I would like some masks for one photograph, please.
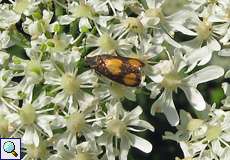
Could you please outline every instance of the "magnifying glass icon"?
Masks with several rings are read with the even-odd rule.
[[[15,150],[15,146],[13,142],[9,141],[8,141],[3,144],[3,148],[5,152],[10,153],[14,156],[17,157],[18,155]]]

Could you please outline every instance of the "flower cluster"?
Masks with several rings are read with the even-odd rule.
[[[126,107],[124,101],[137,102],[137,94],[146,94],[153,102],[148,111],[153,117],[159,112],[163,113],[171,125],[177,127],[178,131],[174,133],[166,132],[165,138],[179,142],[184,154],[184,159],[216,159],[227,160],[230,154],[230,129],[228,124],[230,120],[230,86],[227,81],[230,77],[230,0],[84,0],[12,0],[6,1],[0,0],[0,137],[21,137],[24,160],[35,159],[62,160],[70,159],[85,160],[127,160],[130,148],[134,147],[146,153],[150,153],[153,149],[151,143],[140,136],[139,132],[149,131],[154,132],[154,127],[141,116],[143,110],[141,105],[137,104],[130,109]],[[141,84],[137,87],[131,87],[124,85],[98,74],[86,64],[85,58],[99,55],[109,55],[132,58],[136,59],[144,64],[141,68]],[[225,97],[220,108],[208,103],[197,88],[198,85],[218,78],[227,80],[222,85]],[[193,118],[188,112],[181,110],[179,118],[178,109],[173,94],[177,97],[178,90],[183,90],[185,99],[189,102],[191,108],[203,113],[205,116]],[[218,58],[222,58],[221,62],[217,63]]]

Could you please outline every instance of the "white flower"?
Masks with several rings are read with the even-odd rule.
[[[47,151],[49,151],[48,148],[49,147],[48,144],[48,140],[44,140],[44,139],[40,137],[40,138],[39,142],[40,141],[38,146],[36,146],[33,144],[22,144],[23,151],[25,155],[24,154],[23,160],[40,159],[46,159],[48,158],[50,153]]]
[[[46,96],[44,91],[43,91],[36,99],[32,101],[32,99],[26,99],[23,101],[23,105],[21,109],[17,106],[13,104],[11,104],[11,109],[10,107],[12,113],[8,114],[6,117],[9,122],[12,123],[16,124],[18,128],[16,130],[11,136],[14,137],[14,135],[18,132],[24,131],[22,138],[22,142],[29,145],[33,143],[36,147],[39,146],[39,134],[42,134],[48,137],[52,137],[53,135],[52,130],[50,126],[50,122],[55,119],[55,115],[51,115],[46,112],[48,112],[53,110],[53,108],[47,108],[47,105],[51,103],[51,97]]]
[[[2,29],[6,29],[15,24],[20,20],[20,15],[16,14],[14,11],[10,10],[8,6],[7,5],[3,6],[5,5],[0,5],[0,16],[1,14],[0,21],[0,28]]]
[[[52,58],[52,63],[53,67],[49,71],[45,73],[45,84],[47,84],[53,86],[53,90],[50,92],[55,93],[57,93],[52,102],[59,105],[63,107],[71,106],[71,105],[76,103],[80,105],[91,106],[95,100],[94,96],[93,96],[82,89],[87,88],[92,88],[97,82],[97,77],[93,71],[91,70],[86,71],[78,75],[77,72],[78,72],[78,68],[76,67],[76,63],[80,60],[80,56],[79,52],[73,52],[69,54],[55,54]]]
[[[173,58],[169,60],[163,60],[154,66],[155,76],[149,76],[154,82],[147,84],[147,88],[153,92],[152,95],[157,95],[159,88],[165,88],[161,95],[153,104],[151,109],[151,113],[155,116],[155,112],[161,111],[165,114],[167,118],[171,125],[177,125],[179,121],[179,117],[175,108],[172,97],[172,92],[177,90],[178,87],[184,91],[187,98],[190,103],[196,110],[201,111],[206,108],[206,103],[203,98],[200,92],[196,88],[198,84],[202,83],[218,78],[224,74],[224,70],[218,66],[209,66],[187,76],[183,75],[182,69],[186,66],[185,61],[180,53],[176,52]],[[156,97],[151,97],[154,98]]]
[[[211,118],[203,120],[201,119],[192,119],[190,113],[182,112],[181,116],[185,118],[181,120],[181,124],[177,127],[178,129],[177,133],[174,135],[171,133],[167,133],[165,137],[166,138],[177,141],[179,142],[184,154],[185,158],[193,158],[198,157],[198,159],[206,159],[208,160],[218,156],[222,160],[222,159],[226,160],[230,157],[225,156],[230,154],[230,147],[227,143],[230,141],[229,130],[229,125],[228,125],[230,118],[230,113],[219,109],[212,108],[209,113],[209,115]],[[186,137],[184,136],[187,135],[186,139],[181,138],[182,136]]]
[[[86,140],[93,141],[95,140],[95,138],[102,135],[102,130],[96,125],[94,125],[94,122],[99,121],[105,118],[95,118],[93,112],[94,110],[95,112],[97,108],[97,104],[91,107],[87,106],[88,105],[83,104],[80,106],[75,106],[78,104],[73,104],[69,109],[69,113],[67,113],[63,110],[64,116],[65,114],[65,119],[59,117],[59,125],[64,124],[60,127],[65,127],[68,129],[61,135],[60,140],[70,148],[74,148],[77,143],[78,145],[78,139],[84,137]]]
[[[88,34],[88,36],[86,42],[86,46],[89,47],[98,47],[98,48],[94,50],[86,56],[92,56],[106,54],[114,54],[116,53],[120,55],[127,53],[125,52],[130,52],[130,50],[132,47],[132,45],[128,43],[126,39],[119,39],[119,38],[114,36],[112,33],[108,33],[108,31],[104,32],[103,30],[102,32],[102,34],[100,30],[100,35],[99,37],[92,34]]]
[[[89,20],[94,18],[95,14],[95,11],[93,7],[88,3],[84,3],[72,2],[73,3],[69,3],[68,10],[71,14],[72,15],[68,15],[60,16],[59,19],[60,24],[64,25],[68,25],[69,24],[77,19],[81,19],[79,21],[79,27],[80,31],[84,30],[84,28],[88,28],[86,29],[92,28],[90,23]]]
[[[10,39],[9,32],[7,31],[2,31],[4,32],[0,32],[0,50],[10,47],[11,43],[10,45]]]
[[[6,105],[8,104],[6,99],[8,98],[13,99],[19,99],[18,92],[17,94],[18,88],[17,83],[12,81],[12,79],[14,76],[14,74],[9,70],[1,69],[0,72],[0,102],[2,101]]]
[[[23,13],[24,14],[27,16],[29,16],[35,12],[35,11],[38,7],[38,6],[41,2],[41,0],[16,0],[13,4],[13,10],[18,13],[21,14]]]
[[[27,17],[26,16],[26,20],[22,23],[24,24],[22,24],[23,28],[24,31],[32,36],[31,38],[34,39],[36,39],[41,35],[47,31],[51,31],[51,27],[50,23],[53,16],[53,12],[47,10],[43,10],[42,15],[42,17],[40,19],[36,20],[33,21],[33,20]]]
[[[8,63],[10,56],[8,53],[0,51],[0,66],[6,65]]]
[[[57,52],[63,52],[68,51],[67,49],[69,45],[73,44],[74,43],[74,39],[73,39],[72,35],[64,34],[66,33],[63,33],[59,34],[55,34],[52,39],[48,39],[46,43],[47,45],[47,49],[50,53]],[[74,53],[74,46],[72,49]]]
[[[226,82],[225,81],[222,85],[222,87],[226,96],[226,97],[223,101],[222,99],[223,108],[222,106],[223,110],[225,108],[229,108],[230,106],[230,84]]]
[[[87,2],[94,6],[95,10],[99,12],[103,12],[102,13],[104,12],[108,14],[109,12],[109,6],[112,10],[114,15],[117,15],[117,11],[123,12],[122,11],[124,10],[124,6],[126,1],[122,0],[107,0],[109,1],[105,0],[90,0]]]
[[[200,48],[205,41],[207,46],[207,47],[213,51],[217,51],[221,50],[221,47],[219,42],[218,41],[218,33],[219,35],[218,25],[214,25],[207,17],[203,17],[203,20],[201,21],[196,13],[191,12],[191,16],[189,17],[188,18],[185,23],[181,25],[181,24],[176,26],[175,29],[181,32],[186,35],[192,36],[196,36],[196,37],[189,41],[183,42],[184,48],[190,51],[194,49]]]
[[[175,24],[182,24],[189,14],[186,10],[182,9],[178,12],[170,14],[172,15],[167,15],[165,14],[165,10],[169,9],[171,6],[167,6],[167,5],[171,5],[166,3],[168,1],[162,0],[161,1],[155,0],[146,0],[146,1],[148,8],[146,9],[140,14],[142,23],[147,27],[149,28],[153,28],[158,25],[162,25],[162,29],[167,31],[170,35],[172,32]]]
[[[229,56],[230,58],[230,49],[228,48],[223,48],[218,54],[219,56],[223,56],[228,58]],[[229,29],[229,33],[228,33],[225,35],[230,34],[230,31]]]
[[[124,37],[129,38],[131,39],[136,37],[137,35],[139,36],[143,36],[144,32],[145,32],[145,28],[141,21],[139,17],[130,17],[126,15],[121,16],[123,17],[119,17],[120,23],[112,25],[111,31],[115,37],[120,37],[117,39],[120,39]]]
[[[95,160],[99,160],[97,157],[101,152],[97,145],[94,141],[89,141],[83,142],[77,145],[76,145],[74,149],[69,149],[65,148],[64,143],[61,141],[59,141],[56,146],[57,154],[55,154],[49,157],[48,160],[76,160],[74,159],[81,160],[91,160],[89,159]]]
[[[152,125],[147,122],[143,120],[140,120],[139,117],[142,112],[142,110],[139,106],[132,110],[133,111],[128,112],[123,109],[121,104],[120,102],[116,102],[114,103],[107,103],[107,110],[108,108],[107,118],[105,122],[104,123],[105,127],[104,134],[98,139],[99,145],[107,146],[106,147],[106,153],[108,160],[115,160],[115,157],[119,157],[120,160],[127,160],[127,156],[130,148],[132,146],[137,148],[141,150],[146,153],[150,153],[152,149],[152,145],[146,140],[142,138],[137,136],[130,132],[140,132],[149,129],[150,131],[154,131],[154,129]],[[120,146],[118,146],[118,139],[120,142]],[[115,142],[114,140],[115,137]]]
[[[0,101],[0,105],[1,109],[0,114],[0,136],[6,138],[10,136],[14,130],[16,128],[7,120],[6,116],[9,114],[10,114],[10,112],[6,106]]]
[[[14,56],[13,55],[12,60],[13,62],[9,64],[10,69],[16,72],[15,77],[18,76],[24,76],[22,80],[21,80],[19,84],[20,90],[19,90],[22,94],[26,94],[27,97],[32,97],[33,92],[32,92],[35,85],[40,83],[44,78],[44,72],[45,70],[49,70],[51,67],[50,61],[42,61],[42,56],[44,55],[40,53],[38,47],[33,47],[35,48],[25,48],[27,56],[31,59],[29,60],[25,60],[21,58]]]

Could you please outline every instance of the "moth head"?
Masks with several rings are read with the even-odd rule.
[[[88,66],[90,66],[90,68],[95,68],[97,65],[97,58],[98,60],[97,56],[93,56],[95,57],[86,57],[85,61]]]

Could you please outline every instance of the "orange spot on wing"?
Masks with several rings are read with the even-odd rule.
[[[115,75],[119,75],[121,71],[121,67],[123,62],[119,59],[115,58],[111,59],[106,59],[105,61],[105,65],[107,69],[111,72],[111,74]]]
[[[143,65],[139,60],[135,59],[129,59],[128,62],[131,66],[138,68],[138,67],[142,67]]]
[[[125,75],[123,80],[126,85],[132,86],[137,84],[138,83],[136,79],[137,79],[137,77],[135,73],[130,73],[126,75]]]

